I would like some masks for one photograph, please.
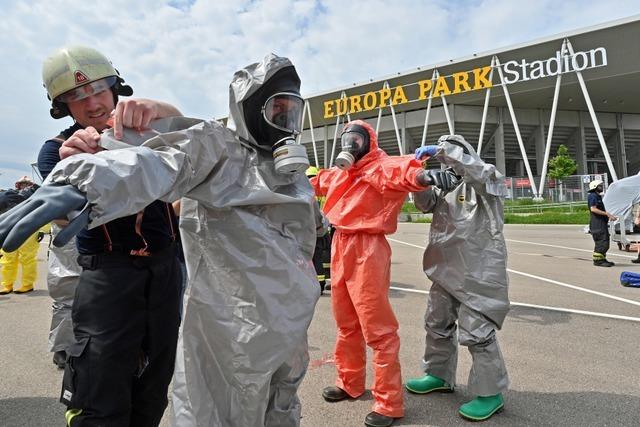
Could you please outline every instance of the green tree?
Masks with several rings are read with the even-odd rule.
[[[558,180],[560,196],[559,197],[560,201],[564,200],[562,184],[563,179],[575,173],[577,169],[577,164],[575,160],[570,157],[566,146],[562,144],[558,148],[556,156],[550,159],[548,177]]]

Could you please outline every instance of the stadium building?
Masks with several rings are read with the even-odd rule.
[[[329,168],[340,150],[339,133],[343,123],[352,119],[368,120],[379,132],[380,145],[388,154],[408,154],[422,144],[434,144],[442,134],[461,134],[476,147],[483,159],[494,164],[508,176],[525,177],[529,195],[542,195],[541,177],[546,175],[548,159],[554,156],[560,143],[566,145],[577,164],[577,174],[604,174],[611,181],[640,171],[640,43],[640,15],[545,38],[528,43],[442,62],[316,94],[307,98],[301,142],[307,146],[311,164]]]

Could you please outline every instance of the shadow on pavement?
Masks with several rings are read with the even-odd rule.
[[[570,313],[553,311],[528,307],[516,306],[511,306],[508,316],[510,322],[523,323],[530,323],[542,326],[563,323],[568,323],[571,319],[573,315]]]
[[[0,295],[0,301],[6,301],[11,300],[17,302],[24,298],[40,297],[44,296],[49,297],[49,292],[45,289],[36,289],[30,292],[22,294],[18,294],[12,293],[4,295]]]
[[[57,425],[61,426],[65,424],[64,418],[65,406],[58,401],[58,399],[46,397],[19,397],[21,398],[0,399],[0,424],[4,427],[22,427],[26,426],[33,427],[52,427],[52,419],[60,420]]]

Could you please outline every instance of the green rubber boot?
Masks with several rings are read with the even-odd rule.
[[[422,377],[410,379],[405,386],[408,391],[417,394],[427,394],[431,392],[438,391],[446,393],[450,393],[453,392],[453,387],[444,381],[444,380],[432,375],[428,374]]]
[[[462,405],[459,409],[459,414],[464,418],[473,421],[483,421],[488,419],[496,413],[501,411],[505,405],[501,394],[491,396],[478,396],[473,400]]]

